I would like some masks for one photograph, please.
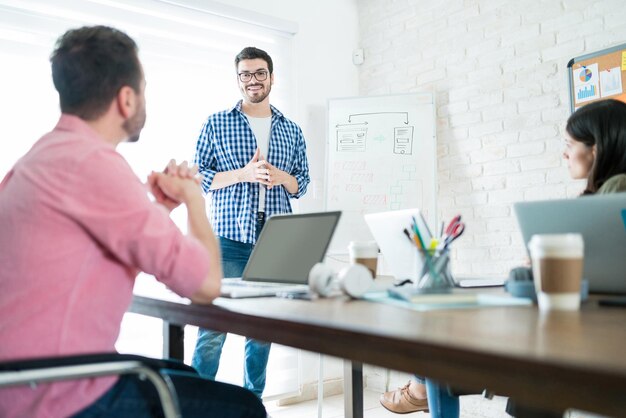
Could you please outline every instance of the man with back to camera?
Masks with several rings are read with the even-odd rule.
[[[220,243],[224,277],[241,277],[246,264],[266,218],[275,214],[292,213],[290,199],[302,197],[310,181],[305,142],[301,129],[269,103],[269,96],[274,79],[272,59],[266,52],[254,47],[246,47],[235,58],[238,85],[243,98],[232,108],[209,116],[202,129],[197,142],[194,161],[203,177],[202,185],[204,192],[212,194],[211,220]],[[251,390],[260,398],[265,387],[266,369],[271,343],[245,338],[244,387]],[[214,379],[217,373],[220,357],[226,334],[200,328],[192,363],[202,376]]]
[[[0,184],[0,339],[0,361],[114,351],[122,318],[131,302],[133,285],[138,269],[152,274],[176,292],[198,303],[210,303],[219,293],[222,273],[218,245],[205,213],[204,197],[191,169],[184,163],[178,166],[172,160],[164,173],[151,173],[147,184],[157,202],[150,201],[145,187],[115,147],[124,140],[137,141],[145,120],[145,81],[135,42],[124,33],[109,27],[96,26],[70,30],[59,39],[51,58],[54,85],[58,92],[62,114],[55,128],[43,137],[15,165]],[[151,384],[134,375],[88,379],[0,390],[0,417],[44,417],[159,416],[159,398]],[[223,417],[266,417],[264,407],[252,393],[239,387],[210,381],[193,373],[178,371],[170,373],[184,417],[218,416]],[[169,212],[182,203],[188,213],[189,235],[184,236],[169,218]]]

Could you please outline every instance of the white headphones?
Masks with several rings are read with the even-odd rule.
[[[336,274],[331,267],[323,263],[316,263],[310,271],[308,281],[310,290],[314,293],[322,297],[328,297],[335,291],[340,290],[353,298],[361,298],[370,288],[373,284],[373,278],[371,272],[364,266],[360,264],[353,264],[343,268]],[[337,287],[338,283],[339,289]]]

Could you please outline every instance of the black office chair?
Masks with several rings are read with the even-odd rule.
[[[56,381],[73,380],[96,377],[131,374],[135,374],[150,381],[156,388],[161,404],[165,418],[181,418],[181,414],[175,389],[168,375],[160,372],[164,369],[177,370],[196,373],[195,369],[177,361],[155,359],[134,355],[111,353],[99,353],[97,354],[80,355],[0,362],[0,389],[7,387],[23,385],[31,385]]]

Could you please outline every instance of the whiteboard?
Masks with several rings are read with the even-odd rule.
[[[363,218],[363,214],[392,210],[418,208],[423,212],[431,227],[435,227],[436,201],[436,170],[435,107],[432,93],[408,94],[330,99],[328,103],[328,128],[325,189],[327,210],[339,210],[343,212],[329,249],[329,254],[345,254],[350,240],[374,240]]]

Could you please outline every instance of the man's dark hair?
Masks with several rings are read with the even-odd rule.
[[[262,59],[267,62],[269,73],[273,75],[273,64],[272,59],[267,52],[264,51],[255,47],[245,47],[235,58],[235,67],[237,68],[240,61],[245,60],[258,59]]]
[[[612,99],[589,103],[572,114],[567,121],[566,130],[574,140],[584,143],[589,148],[596,146],[596,156],[590,171],[586,188],[583,194],[594,194],[610,178],[619,174],[626,174],[626,103]]]
[[[129,86],[139,93],[142,76],[142,70],[137,54],[138,49],[136,43],[126,34],[113,28],[104,26],[94,26],[70,30],[60,37],[50,58],[54,85],[59,94],[61,112],[75,115],[85,120],[92,120],[102,115],[123,86]]]

